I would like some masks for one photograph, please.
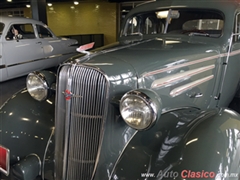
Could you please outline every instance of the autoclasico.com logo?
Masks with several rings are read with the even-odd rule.
[[[214,179],[231,178],[238,178],[239,176],[239,174],[237,173],[216,173],[212,171],[203,171],[205,170],[200,171],[184,170],[183,170],[179,173],[180,172],[168,171],[169,172],[160,171],[157,175],[154,173],[141,173],[141,177],[144,178],[154,178],[156,177],[169,178],[174,179],[180,176],[181,178],[188,179]]]

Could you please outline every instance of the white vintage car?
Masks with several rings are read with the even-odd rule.
[[[17,17],[6,17],[0,16],[0,82],[5,81],[10,79],[28,74],[30,72],[37,70],[49,68],[57,65],[77,53],[76,48],[78,43],[76,40],[64,38],[56,37],[52,31],[42,22],[27,18]]]

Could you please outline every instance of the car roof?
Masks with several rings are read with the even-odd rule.
[[[195,8],[212,9],[216,9],[221,11],[225,14],[236,12],[235,11],[238,6],[239,8],[240,2],[239,0],[157,0],[153,2],[144,3],[133,9],[128,15],[129,16],[130,16],[137,13],[138,12],[142,12],[146,11],[162,9],[167,8]]]
[[[159,11],[169,9],[180,9],[178,8],[195,9],[215,10],[221,12],[222,12],[224,19],[224,30],[223,28],[224,33],[222,37],[220,38],[224,41],[228,39],[232,32],[229,28],[234,26],[234,22],[236,13],[240,11],[240,0],[157,0],[150,2],[144,3],[136,7],[129,12],[125,18],[123,24],[122,22],[122,27],[123,29],[127,23],[128,25],[127,21],[134,16],[139,13],[145,13],[153,11]],[[216,40],[218,40],[217,37]]]
[[[24,23],[22,22],[27,23],[41,24],[45,24],[40,21],[35,20],[30,18],[20,17],[3,16],[0,16],[0,22],[3,22],[5,24],[14,23],[12,22],[17,23]]]

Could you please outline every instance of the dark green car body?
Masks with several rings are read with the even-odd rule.
[[[240,116],[237,109],[233,110],[229,106],[230,102],[239,96],[240,62],[240,42],[238,37],[240,33],[238,26],[240,22],[240,4],[236,1],[164,0],[144,4],[135,8],[127,15],[117,43],[91,51],[91,53],[73,57],[60,66],[57,73],[56,88],[55,94],[40,102],[33,99],[25,89],[16,94],[3,105],[0,112],[1,120],[0,129],[1,145],[10,150],[8,179],[33,179],[96,180],[179,179],[238,179],[240,171]],[[130,127],[122,117],[120,108],[123,96],[129,92],[149,94],[150,102],[158,100],[159,106],[156,115],[157,119],[148,128],[140,130]],[[45,79],[49,79],[47,71],[39,72]]]

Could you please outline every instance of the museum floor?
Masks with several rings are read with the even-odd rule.
[[[26,77],[27,76],[22,76],[24,77],[17,78],[7,81],[0,83],[0,107],[8,98],[12,97],[12,95],[20,90],[25,87]]]

